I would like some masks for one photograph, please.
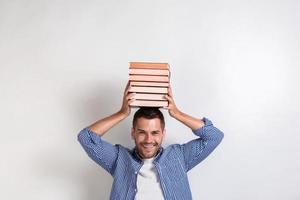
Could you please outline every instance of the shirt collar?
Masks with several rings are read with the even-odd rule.
[[[141,162],[143,161],[143,158],[140,156],[136,147],[134,147],[132,151],[134,156]],[[154,162],[155,161],[160,157],[160,156],[163,151],[163,147],[160,147],[156,155],[155,156]]]

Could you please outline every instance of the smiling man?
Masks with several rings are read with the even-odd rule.
[[[112,115],[98,121],[80,131],[77,138],[89,156],[97,163],[113,176],[114,179],[110,196],[110,200],[164,200],[191,200],[192,196],[189,185],[187,173],[190,170],[202,161],[216,148],[223,138],[223,134],[220,130],[213,126],[212,122],[206,118],[198,119],[188,115],[179,110],[174,102],[171,88],[169,88],[168,95],[164,96],[170,104],[166,108],[171,116],[188,127],[198,138],[190,141],[184,144],[174,144],[164,148],[161,146],[166,133],[165,126],[164,116],[158,108],[144,107],[140,108],[134,115],[131,132],[131,136],[135,143],[135,149],[129,149],[119,144],[115,145],[111,144],[103,139],[102,136],[115,125],[130,115],[131,109],[129,105],[134,99],[134,93],[129,93],[130,87],[128,83],[124,93],[122,108],[119,111]]]
[[[144,159],[153,158],[159,150],[161,146],[163,139],[165,135],[165,131],[164,127],[165,125],[164,118],[161,112],[156,108],[148,108],[144,107],[137,111],[134,116],[133,123],[132,131],[131,132],[132,138],[135,142],[136,146],[136,151],[140,157]]]

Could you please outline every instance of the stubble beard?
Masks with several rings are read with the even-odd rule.
[[[156,142],[154,143],[139,143],[139,145],[136,145],[137,147],[138,152],[140,156],[144,159],[146,159],[154,157],[157,153],[160,147],[160,145]]]

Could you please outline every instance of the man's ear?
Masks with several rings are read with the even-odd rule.
[[[131,137],[134,141],[134,128],[132,126],[131,131]]]
[[[164,127],[163,134],[163,138],[165,138],[166,133],[166,129]]]

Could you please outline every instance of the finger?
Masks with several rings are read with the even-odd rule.
[[[135,100],[136,99],[132,99],[128,101],[128,106],[130,106]]]
[[[163,96],[170,102],[172,103],[173,101],[173,99],[168,95]]]
[[[132,87],[131,86],[130,84],[126,90],[125,89],[124,95],[127,95],[130,91]]]
[[[124,94],[125,94],[129,86],[129,80],[126,85],[124,90]]]
[[[126,97],[127,100],[132,99],[134,99],[134,95],[135,97],[136,93],[129,93]]]
[[[172,91],[171,86],[169,86],[168,91],[169,96],[173,97],[173,95]]]
[[[164,106],[163,108],[167,110],[171,109],[170,108],[170,106]]]
[[[131,85],[131,81],[129,80],[128,80],[125,88],[125,92]]]

